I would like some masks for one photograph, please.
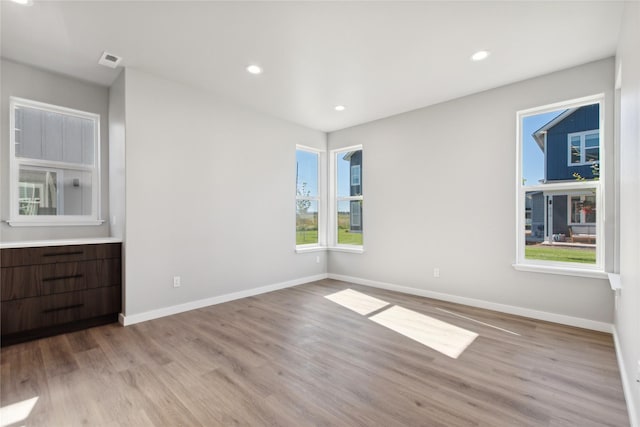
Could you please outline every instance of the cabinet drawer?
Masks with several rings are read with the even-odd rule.
[[[121,259],[111,258],[113,259],[106,259],[90,261],[83,263],[87,286],[89,288],[112,286],[119,285],[121,284]]]
[[[82,290],[88,288],[94,288],[121,285],[121,260],[113,258],[89,261],[49,264],[34,266],[12,267],[1,268],[1,300],[5,301],[23,298]]]
[[[3,335],[72,322],[120,312],[120,286],[112,286],[81,291],[10,301],[2,303],[1,322],[1,331]]]
[[[1,299],[3,301],[31,297],[39,295],[40,283],[39,270],[33,266],[0,268],[1,275],[0,279]]]
[[[112,258],[120,258],[121,252],[121,247],[120,243],[110,243],[108,244],[70,245],[60,246],[17,248],[8,248],[0,250],[0,263],[2,267],[6,267],[43,264]]]
[[[40,295],[46,295],[81,290],[86,289],[87,285],[85,274],[85,263],[75,262],[64,263],[48,264],[36,267],[40,272]]]

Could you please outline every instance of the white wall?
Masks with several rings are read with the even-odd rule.
[[[295,254],[295,157],[296,143],[325,149],[327,137],[324,133],[265,116],[244,108],[228,104],[202,92],[137,70],[126,69],[126,228],[125,237],[126,259],[126,316],[310,276],[326,273],[326,258],[323,253]],[[182,287],[173,289],[172,276],[182,276]]]
[[[627,386],[627,402],[637,427],[640,423],[640,383],[635,381],[640,359],[640,166],[640,3],[627,1],[617,56],[617,65],[621,70],[620,111],[619,135],[620,155],[620,271],[623,288],[619,297],[615,317],[615,325],[621,352],[619,356],[622,360],[623,375]]]
[[[109,133],[110,137],[109,146],[109,187],[110,191],[109,196],[109,218],[111,234],[112,237],[124,238],[125,214],[125,194],[126,190],[125,171],[125,158],[126,154],[125,135],[126,126],[125,121],[125,70],[123,70],[109,89]]]
[[[1,220],[9,219],[9,146],[10,142],[9,121],[9,96],[15,96],[99,114],[101,123],[101,179],[102,183],[101,206],[101,217],[106,220],[109,211],[108,196],[108,105],[109,101],[108,88],[3,59],[1,59],[0,111],[2,132],[0,132],[0,190]],[[108,221],[99,226],[65,227],[12,227],[3,221],[0,225],[0,239],[5,242],[27,240],[57,239],[91,237],[102,237],[110,235]]]
[[[481,93],[329,134],[329,149],[358,144],[363,144],[364,254],[332,252],[329,257],[329,273],[367,279],[406,287],[419,291],[428,291],[485,301],[609,324],[613,321],[613,296],[606,280],[516,271],[512,266],[515,259],[515,189],[516,111],[603,92],[606,96],[606,121],[612,124],[613,84],[613,59],[608,59]],[[612,144],[613,131],[611,126],[605,130],[607,145]],[[433,278],[433,267],[440,267],[441,278]],[[613,218],[613,212],[609,212],[606,218]]]

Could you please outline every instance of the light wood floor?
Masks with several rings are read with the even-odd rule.
[[[3,348],[1,354],[1,406],[39,397],[25,424],[29,426],[231,426],[235,425],[328,426],[629,426],[611,335],[330,280],[325,280],[130,326],[111,325]],[[479,337],[455,360],[380,325],[323,297],[347,287],[478,333]],[[443,309],[520,334],[516,335],[449,314]]]

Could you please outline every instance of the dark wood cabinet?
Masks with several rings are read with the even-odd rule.
[[[0,250],[1,292],[1,330],[3,346],[36,338],[116,321],[121,309],[121,243],[103,243],[97,244],[54,246],[22,248],[4,248]]]

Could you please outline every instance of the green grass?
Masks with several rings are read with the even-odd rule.
[[[552,247],[537,245],[525,246],[525,258],[527,259],[544,260],[562,262],[584,263],[591,264],[595,264],[596,260],[596,256],[595,249],[581,248]]]
[[[352,233],[347,230],[343,229],[338,229],[338,244],[358,245],[362,245],[363,239],[362,233]],[[318,244],[318,230],[309,230],[307,231],[296,231],[296,245],[313,244]]]
[[[350,232],[345,229],[339,228],[338,231],[338,244],[359,245],[363,245],[363,232],[357,233]]]
[[[306,231],[296,231],[296,245],[311,244],[318,244],[318,230],[308,230]]]

